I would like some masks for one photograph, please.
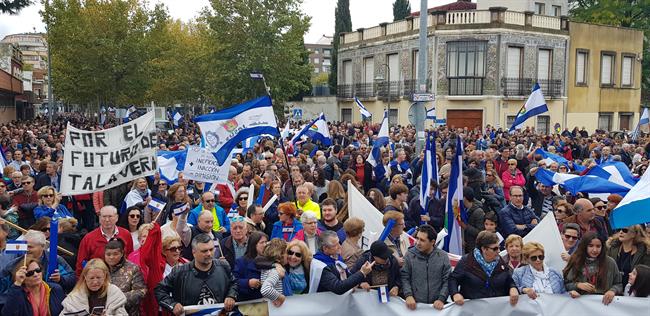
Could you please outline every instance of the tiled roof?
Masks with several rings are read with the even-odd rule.
[[[472,10],[476,10],[478,4],[471,2],[462,0],[458,0],[458,1],[439,6],[427,9],[429,13],[435,11],[459,11]],[[413,11],[412,16],[419,16],[419,11],[414,13]]]

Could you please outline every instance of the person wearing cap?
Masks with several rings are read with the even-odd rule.
[[[372,287],[386,285],[389,292],[390,296],[397,296],[401,287],[401,283],[400,268],[396,258],[392,255],[392,251],[388,247],[383,241],[377,240],[371,244],[370,250],[364,252],[350,271],[352,273],[359,271],[365,262],[374,262],[375,264],[369,274],[365,276],[365,280],[360,285],[361,288],[368,290]]]
[[[451,271],[451,265],[447,253],[435,246],[437,233],[433,227],[429,225],[421,225],[418,229],[416,235],[416,243],[415,247],[411,247],[405,257],[404,265],[401,270],[401,279],[403,295],[406,299],[407,308],[414,310],[417,303],[433,304],[434,309],[440,310],[443,308],[449,293],[448,281]]]

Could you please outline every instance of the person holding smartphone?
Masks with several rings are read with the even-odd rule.
[[[96,258],[89,261],[82,270],[79,280],[70,294],[62,302],[64,314],[75,314],[85,311],[94,315],[125,316],[129,314],[126,312],[125,305],[127,301],[126,297],[118,287],[110,282],[110,274],[109,269],[102,259]]]

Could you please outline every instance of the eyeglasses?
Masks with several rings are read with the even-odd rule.
[[[574,236],[566,234],[564,234],[564,237],[569,240],[578,240],[579,238],[578,236]]]
[[[541,255],[537,256],[531,256],[530,259],[531,262],[534,262],[539,260],[540,261],[544,261],[545,256],[544,255]]]
[[[485,248],[493,251],[494,252],[498,252],[499,250],[499,246],[494,246],[496,247],[485,247]]]
[[[600,210],[604,210],[608,208],[607,207],[606,205],[603,205],[595,207]]]
[[[245,220],[243,216],[235,216],[230,219],[230,221],[231,223],[244,222]]]
[[[42,269],[40,267],[34,270],[27,271],[25,275],[28,277],[31,277],[35,275],[33,274],[40,273],[42,272]]]
[[[271,157],[265,157],[266,160],[270,160],[273,158]]]
[[[171,247],[167,249],[168,251],[175,252],[180,252],[182,249],[182,247],[178,246],[176,247]]]
[[[242,201],[243,200],[247,200],[248,198],[248,196],[240,196],[238,200]]]
[[[23,181],[22,184],[31,184],[34,182],[30,181]]]
[[[617,232],[619,232],[628,233],[629,231],[629,229],[628,228],[624,228],[622,229],[618,229]]]
[[[159,187],[162,186],[167,186],[167,184],[165,183],[159,183]]]
[[[44,233],[46,232],[49,232],[50,230],[50,228],[48,227],[46,227],[39,230]]]
[[[203,201],[207,204],[208,203],[215,203],[215,199],[211,199]]]
[[[55,196],[52,194],[44,194],[40,197],[47,198],[51,198]]]
[[[131,214],[130,213],[129,218],[134,218],[132,219],[138,218],[138,220],[141,216],[138,214]]]
[[[510,163],[507,165],[514,166],[517,164],[515,163]]]
[[[295,256],[297,258],[302,258],[302,254],[299,252],[294,252],[290,250],[287,250],[287,255],[291,256]]]
[[[567,212],[563,209],[557,209],[555,212],[555,213],[559,214],[563,214]]]

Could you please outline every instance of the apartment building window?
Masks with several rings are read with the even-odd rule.
[[[314,73],[319,73],[320,72],[320,68],[316,67],[314,67]]]
[[[315,48],[317,49],[314,49],[314,53],[318,54],[319,53],[319,49]]]
[[[447,76],[449,80],[449,95],[483,95],[483,81],[485,77],[485,70],[487,42],[483,41],[461,41],[457,42],[447,42]]]
[[[319,64],[320,63],[320,59],[318,58],[314,58],[313,61],[314,64]]]
[[[601,55],[601,86],[613,86],[614,84],[613,77],[614,79],[614,71],[615,53],[607,52],[602,52]]]
[[[331,59],[329,58],[324,58],[323,61],[323,65],[328,66],[332,65],[331,64]]]
[[[330,56],[331,54],[331,49],[323,49],[323,54],[326,56]]]
[[[392,125],[397,125],[399,121],[398,120],[398,109],[395,109],[391,108],[389,112],[389,123]]]
[[[509,129],[513,124],[516,118],[516,115],[508,115],[506,118],[506,128],[508,128]]]
[[[521,47],[509,46],[507,52],[507,68],[506,70],[507,74],[507,78],[522,78],[522,68],[523,52],[523,48]]]
[[[547,80],[551,79],[552,55],[552,51],[549,49],[541,49],[538,51],[537,76],[537,80]]]
[[[345,60],[347,61],[343,61],[343,82],[341,83],[348,85],[352,84],[352,64],[351,60]]]
[[[588,51],[578,49],[576,52],[576,85],[587,85],[588,62]]]
[[[387,63],[390,69],[390,80],[393,81],[400,81],[400,71],[398,54],[396,52],[395,54],[391,54],[387,55]]]
[[[367,57],[369,58],[364,58],[363,63],[364,71],[364,75],[363,82],[366,83],[372,83],[374,80],[374,58],[372,57]]]
[[[341,121],[346,122],[352,122],[352,109],[348,108],[342,108],[341,111]]]
[[[548,135],[549,134],[550,124],[550,116],[538,115],[537,118],[536,132],[544,135]]]
[[[632,129],[632,123],[634,114],[632,113],[627,112],[625,113],[620,113],[619,116],[619,122],[620,122],[619,126],[619,130],[624,130],[628,131]]]
[[[561,6],[552,5],[554,6],[552,6],[553,10],[553,15],[557,17],[561,16]]]
[[[632,87],[633,85],[633,71],[634,59],[634,55],[624,54],[622,58],[621,71],[621,86],[624,87]]]
[[[543,3],[535,2],[535,13],[539,15],[546,15],[545,6],[545,4]]]
[[[417,73],[419,65],[419,52],[418,50],[414,50],[412,53],[412,67],[411,71],[412,77],[413,80],[417,80]]]
[[[598,124],[598,129],[606,131],[611,131],[612,123],[612,113],[599,113]]]

